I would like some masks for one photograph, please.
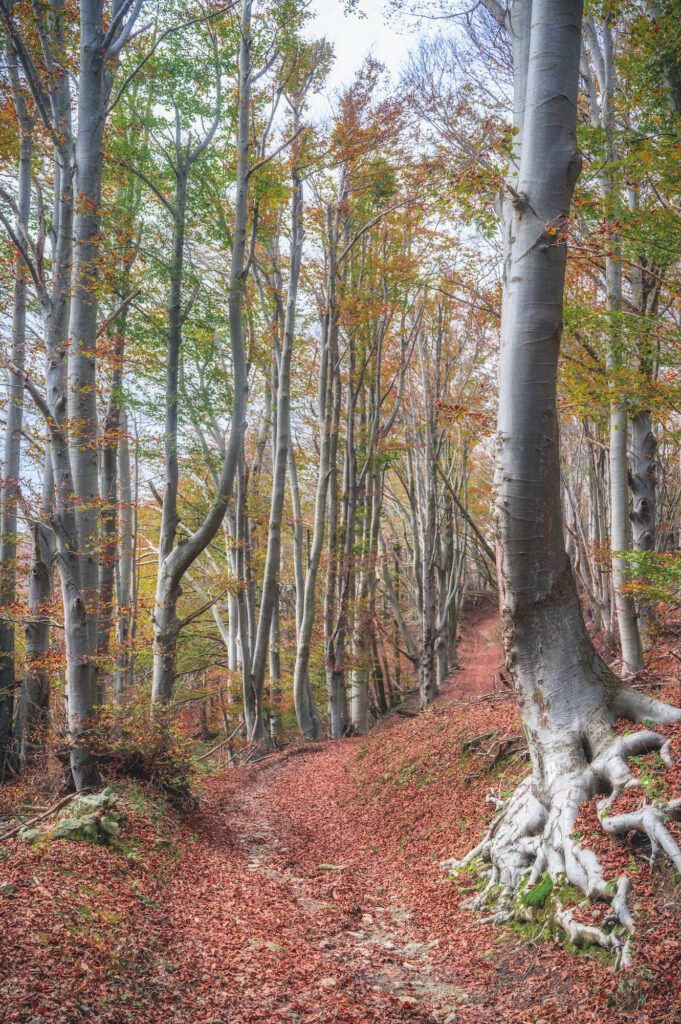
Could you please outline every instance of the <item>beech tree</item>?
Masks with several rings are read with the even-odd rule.
[[[480,907],[492,896],[498,921],[513,916],[515,898],[523,879],[535,883],[547,872],[554,881],[562,874],[591,897],[608,901],[618,925],[612,933],[575,922],[567,910],[558,909],[556,919],[574,942],[597,942],[607,948],[617,947],[626,960],[633,921],[626,901],[631,885],[625,874],[606,886],[597,857],[572,835],[581,803],[600,793],[600,825],[611,835],[640,829],[681,868],[681,851],[664,824],[669,817],[681,818],[681,801],[659,806],[645,803],[637,813],[609,815],[609,803],[633,781],[626,759],[639,752],[656,750],[669,759],[665,738],[649,726],[681,719],[681,710],[644,695],[614,675],[599,656],[587,633],[564,543],[560,495],[559,431],[556,401],[556,376],[562,329],[565,274],[571,198],[582,165],[576,138],[578,87],[582,42],[582,3],[576,0],[514,0],[507,16],[492,8],[508,27],[513,46],[515,143],[502,201],[504,263],[495,502],[500,602],[504,647],[531,756],[532,774],[518,787],[481,843],[461,861],[447,862],[456,869],[479,857],[491,865],[487,888],[473,902]],[[648,724],[645,729],[620,736],[612,731],[617,718]]]

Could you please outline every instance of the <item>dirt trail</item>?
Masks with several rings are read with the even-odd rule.
[[[498,607],[485,597],[477,607],[466,612],[462,622],[462,641],[458,650],[461,669],[453,673],[444,691],[449,700],[487,693],[496,690],[500,685],[499,673],[502,665],[502,656]]]
[[[176,942],[168,953],[168,972],[158,1020],[204,1024],[227,1020],[232,1024],[279,1020],[389,1024],[400,1021],[452,1024],[469,995],[456,976],[437,962],[439,940],[419,918],[419,907],[405,899],[404,887],[383,878],[367,836],[353,828],[352,816],[336,801],[361,740],[316,745],[275,756],[260,766],[242,769],[211,783],[190,852],[184,856],[184,871],[169,894],[168,906]],[[487,604],[469,615],[460,654],[463,666],[443,693],[443,700],[490,691],[500,658],[495,629],[495,610]]]

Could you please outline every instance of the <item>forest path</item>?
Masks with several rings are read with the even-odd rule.
[[[352,807],[342,801],[362,739],[295,747],[209,783],[193,843],[185,845],[183,870],[166,904],[172,919],[173,946],[167,992],[174,1006],[165,1020],[238,1024],[260,1021],[387,1023],[406,1021],[453,1024],[468,993],[438,959],[439,939],[429,926],[422,905],[381,869],[379,849],[353,819]],[[463,671],[457,671],[440,699],[491,691],[500,656],[496,642],[494,609],[486,605],[471,614],[460,651]]]
[[[461,623],[462,642],[459,646],[458,651],[461,669],[453,673],[442,693],[449,699],[469,697],[495,691],[501,684],[499,675],[503,662],[498,608],[488,597],[483,597],[476,607],[466,612]]]
[[[173,942],[167,953],[158,1020],[201,1024],[246,1024],[263,1021],[381,1024],[406,1021],[454,1024],[457,1007],[467,994],[451,976],[433,963],[439,939],[419,921],[418,909],[383,875],[370,841],[335,796],[346,784],[348,765],[357,752],[360,740],[295,749],[301,753],[276,755],[264,765],[244,769],[238,789],[226,794],[218,779],[210,783],[198,828],[184,848],[181,874],[172,882],[163,905]]]

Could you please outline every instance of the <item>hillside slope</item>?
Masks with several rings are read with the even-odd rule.
[[[416,718],[396,717],[370,739],[294,747],[250,767],[230,771],[205,783],[200,809],[188,818],[158,807],[127,790],[122,799],[135,802],[125,842],[110,849],[65,843],[30,848],[13,839],[0,848],[0,910],[6,923],[0,942],[0,1022],[56,1022],[236,1024],[270,1021],[326,1022],[458,1022],[462,1024],[631,1021],[670,1022],[681,1020],[678,985],[681,962],[681,908],[678,885],[664,867],[651,870],[642,854],[615,840],[602,847],[607,865],[614,871],[624,863],[634,880],[639,927],[635,968],[621,975],[591,956],[577,957],[559,943],[484,924],[459,906],[471,884],[464,875],[452,881],[437,865],[443,856],[463,853],[477,841],[494,810],[483,798],[490,787],[502,795],[527,771],[514,704],[506,692],[493,693],[493,677],[500,660],[492,608],[474,614],[462,648],[462,666],[433,707]],[[587,808],[583,828],[594,828]]]

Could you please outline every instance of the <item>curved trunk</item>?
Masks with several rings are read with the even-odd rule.
[[[243,0],[241,7],[235,214],[228,304],[233,381],[233,400],[229,436],[211,507],[195,531],[179,546],[168,545],[168,537],[175,532],[171,504],[177,494],[168,496],[168,512],[165,516],[163,544],[165,555],[159,562],[156,599],[153,617],[154,631],[154,659],[152,703],[161,705],[171,701],[175,677],[176,649],[177,636],[181,627],[176,611],[183,575],[219,531],[230,500],[245,433],[248,398],[248,370],[243,335],[243,297],[248,269],[246,250],[248,211],[250,104],[252,78],[251,59],[251,22],[252,0]],[[213,128],[187,159],[186,171],[211,141],[217,122],[217,117]],[[176,414],[176,395],[174,402],[168,387],[167,410],[171,417],[167,430]],[[169,329],[173,329],[175,294],[171,291],[169,308]],[[181,267],[177,263],[180,245],[174,252],[175,280],[181,281]],[[177,457],[166,433],[166,457],[172,462]],[[181,241],[176,223],[176,243]],[[169,336],[169,369],[172,356]]]
[[[619,738],[611,729],[618,717],[670,721],[681,717],[681,712],[634,691],[616,677],[600,659],[587,634],[564,544],[561,511],[556,380],[562,324],[566,242],[562,234],[580,164],[576,141],[577,90],[581,43],[581,3],[573,0],[515,0],[510,18],[515,60],[515,113],[520,149],[519,171],[504,205],[504,277],[495,501],[500,599],[504,648],[532,758],[532,775],[514,793],[482,842],[457,867],[479,855],[493,865],[487,890],[474,900],[479,907],[495,892],[501,917],[514,916],[507,904],[527,875],[533,884],[547,871],[553,879],[564,873],[573,884],[611,904],[614,918],[626,932],[633,926],[625,900],[630,884],[624,877],[608,888],[595,855],[582,847],[572,834],[581,803],[598,793],[620,793],[631,779],[625,758],[642,750],[665,749],[664,738],[647,730]],[[601,819],[606,830],[623,831],[624,826],[605,811]],[[592,929],[609,949],[620,945],[620,937]],[[566,929],[581,927],[562,911]]]

